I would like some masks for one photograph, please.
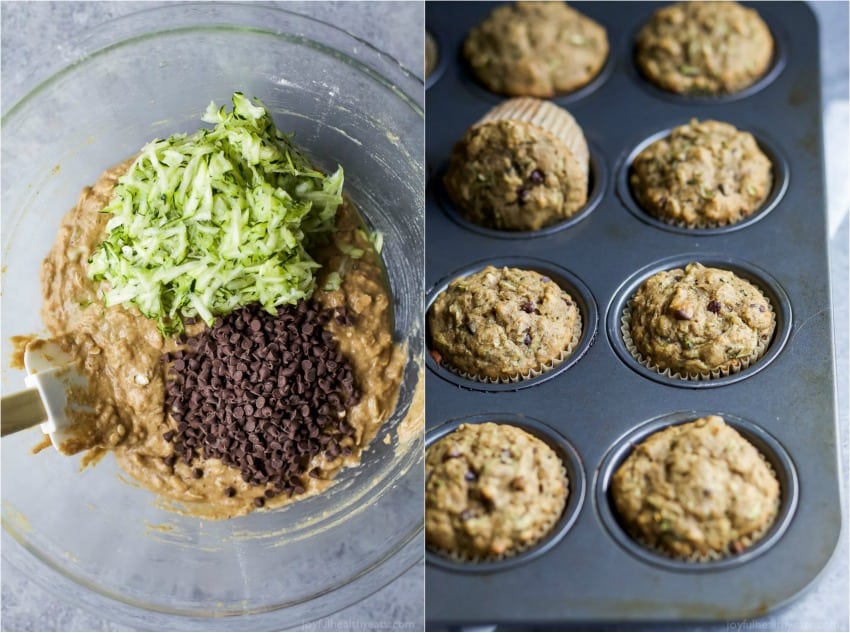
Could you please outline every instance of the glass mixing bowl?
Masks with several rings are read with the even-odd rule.
[[[79,459],[63,457],[51,449],[33,457],[29,450],[40,437],[35,429],[2,439],[2,555],[43,587],[105,617],[148,629],[282,628],[321,618],[367,596],[423,558],[423,439],[401,423],[411,410],[421,424],[423,330],[422,326],[424,170],[423,84],[388,56],[333,26],[279,9],[218,3],[165,6],[108,22],[79,42],[80,58],[38,86],[5,114],[2,121],[2,283],[3,365],[9,365],[11,335],[42,332],[38,269],[56,235],[61,217],[73,206],[83,185],[92,184],[102,170],[135,153],[149,139],[195,130],[209,101],[227,105],[234,90],[262,99],[283,131],[294,132],[296,141],[324,169],[345,166],[346,190],[372,227],[385,233],[383,254],[394,296],[396,339],[408,347],[409,357],[397,410],[369,447],[360,467],[344,470],[328,493],[276,510],[220,522],[187,517],[166,510],[154,494],[129,482],[111,458],[79,473]],[[3,393],[23,389],[23,372],[2,368]]]

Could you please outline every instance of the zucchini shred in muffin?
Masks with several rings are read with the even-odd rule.
[[[691,228],[712,228],[735,224],[758,212],[771,192],[773,183],[772,164],[750,133],[740,131],[730,124],[711,120],[700,122],[694,119],[687,124],[674,128],[669,135],[652,143],[638,154],[630,167],[629,183],[633,194],[642,208],[658,219],[675,226]]]
[[[712,415],[657,431],[637,445],[613,475],[610,487],[610,496],[620,520],[627,532],[645,547],[669,557],[696,562],[717,559],[740,553],[759,540],[774,523],[780,506],[781,490],[774,470],[759,451],[719,416]]]
[[[443,181],[447,195],[468,221],[485,227],[508,231],[535,231],[571,218],[579,212],[588,200],[590,154],[583,132],[573,117],[565,110],[551,103],[531,98],[517,98],[505,101],[492,109],[469,129],[454,146]]]
[[[496,383],[516,382],[549,371],[568,358],[575,348],[582,332],[581,314],[573,298],[551,279],[533,270],[488,266],[480,271],[452,281],[437,297],[428,311],[428,325],[432,348],[432,357],[449,370],[473,380]]]
[[[747,8],[735,2],[712,2],[690,1],[666,6],[656,11],[648,23],[641,30],[636,41],[636,62],[644,76],[662,89],[679,94],[695,94],[720,95],[738,92],[752,85],[767,72],[774,54],[774,42],[770,30],[755,10]]]
[[[548,535],[563,513],[568,496],[569,484],[563,462],[549,445],[519,427],[491,422],[464,424],[432,444],[426,451],[426,539],[428,547],[450,558],[469,561],[497,560],[514,555],[532,546]]]
[[[776,325],[775,314],[770,302],[758,287],[728,270],[706,267],[698,263],[690,263],[683,269],[678,268],[657,273],[644,282],[629,301],[621,318],[621,332],[627,348],[637,361],[660,374],[687,380],[702,380],[730,375],[747,368],[763,355],[771,341]]]
[[[491,91],[508,96],[530,96],[547,98],[574,91],[589,83],[601,70],[608,56],[609,47],[605,28],[560,1],[546,2],[521,2],[496,8],[485,21],[471,30],[463,44],[463,54],[477,78]]]

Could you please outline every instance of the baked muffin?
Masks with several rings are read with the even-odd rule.
[[[473,379],[489,382],[512,382],[547,371],[567,358],[574,348],[581,334],[581,317],[577,306],[568,293],[552,280],[535,271],[488,266],[482,270],[451,282],[433,303],[428,313],[428,322],[433,352],[440,363],[450,370]]]
[[[771,161],[760,149],[751,133],[740,131],[730,124],[711,120],[700,122],[694,119],[687,124],[677,127],[666,137],[653,142],[637,156],[631,166],[630,183],[633,193],[642,207],[654,216],[668,223],[690,228],[707,228],[733,224],[747,218],[761,208],[771,190],[773,182]]]
[[[599,73],[607,58],[609,47],[605,29],[597,23],[561,2],[519,2],[496,8],[485,21],[470,31],[463,45],[463,54],[478,79],[491,91],[510,96],[525,96],[548,97],[573,91],[587,84]]]
[[[758,450],[720,417],[713,415],[684,424],[667,428],[652,435],[636,447],[615,473],[611,482],[611,497],[622,524],[635,539],[650,548],[675,558],[691,560],[707,560],[739,553],[760,538],[775,521],[780,503],[780,486],[775,474]]]
[[[425,73],[427,79],[433,73],[436,68],[439,61],[439,52],[437,42],[430,32],[426,31],[425,38]]]
[[[568,481],[563,464],[553,449],[538,438],[519,428],[509,425],[488,422],[480,424],[464,424],[429,447],[426,454],[426,539],[429,547],[453,558],[468,560],[493,560],[516,554],[538,542],[550,532],[564,510],[568,493]]]
[[[728,375],[744,369],[763,355],[772,337],[775,327],[775,317],[770,302],[756,286],[727,270],[706,267],[698,263],[690,263],[683,269],[674,269],[657,273],[644,282],[632,298],[625,311],[622,330],[626,346],[639,362],[662,374],[689,379],[707,379]]]
[[[469,129],[453,149],[444,182],[449,197],[467,219],[482,226],[503,230],[538,230],[569,218],[577,213],[587,201],[589,176],[589,151],[583,133],[573,117],[566,111],[551,103],[529,98],[510,99],[495,107]]]
[[[694,2],[678,3],[658,9],[639,33],[636,44],[636,60],[639,68],[648,79],[663,89],[676,93],[717,95],[741,91],[754,83],[766,73],[773,57],[774,43],[769,29],[755,10],[744,7],[735,2]]]

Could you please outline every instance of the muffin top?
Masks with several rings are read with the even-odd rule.
[[[605,28],[561,2],[518,2],[496,8],[485,21],[470,31],[463,45],[464,55],[479,80],[490,90],[504,95],[549,97],[578,89],[593,79],[601,69],[608,55],[609,48]]]
[[[428,313],[428,322],[433,348],[444,364],[475,379],[506,382],[546,370],[562,360],[570,351],[581,330],[581,320],[577,306],[568,293],[550,279],[533,270],[487,266],[483,270],[453,281],[435,300]]]
[[[429,546],[457,558],[470,560],[499,558],[519,552],[543,538],[559,519],[565,507],[568,491],[568,482],[562,462],[550,446],[522,429],[510,425],[487,422],[480,424],[464,424],[429,447],[426,454],[426,538]]]
[[[453,149],[444,181],[448,194],[467,219],[483,226],[503,230],[537,230],[573,216],[587,202],[588,186],[588,167],[577,159],[560,139],[537,125],[523,121],[503,119],[483,123],[470,128]]]
[[[758,450],[720,417],[713,415],[684,424],[667,428],[652,435],[636,447],[612,477],[611,492],[615,507],[626,529],[643,544],[677,558],[706,558],[738,553],[767,530],[776,518],[780,499],[780,488],[776,476]]]
[[[756,11],[742,6],[735,2],[702,2],[694,1],[675,4],[658,9],[637,36],[637,64],[647,78],[662,88],[678,94],[707,94],[714,95],[737,92],[749,86],[762,77],[769,67],[773,55],[774,43],[770,31]]]
[[[690,263],[685,268],[659,272],[644,282],[631,300],[631,315],[628,331],[635,349],[650,366],[689,378],[714,376],[717,371],[736,371],[746,367],[763,353],[772,336],[775,326],[774,314],[769,301],[756,286],[727,270],[706,267],[697,263]]]
[[[652,143],[637,156],[631,167],[630,183],[635,196],[643,208],[660,219],[670,223],[702,228],[732,224],[745,219],[761,207],[771,190],[773,178],[771,160],[761,151],[752,134],[738,130],[730,124],[711,120],[700,122],[694,119],[690,123],[677,127],[666,137]]]

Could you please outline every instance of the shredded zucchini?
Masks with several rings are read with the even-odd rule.
[[[317,264],[305,250],[316,237],[332,230],[337,209],[342,202],[343,168],[328,176],[314,169],[286,135],[278,131],[266,109],[256,99],[254,104],[241,93],[234,93],[230,112],[211,103],[202,119],[215,126],[189,135],[181,134],[146,144],[126,174],[119,179],[111,199],[103,211],[112,215],[106,226],[107,235],[89,260],[88,275],[94,280],[108,282],[103,295],[106,306],[135,304],[144,315],[157,321],[161,332],[171,336],[184,330],[183,318],[199,316],[211,326],[216,317],[257,301],[271,313],[279,304],[294,303],[313,294]]]

